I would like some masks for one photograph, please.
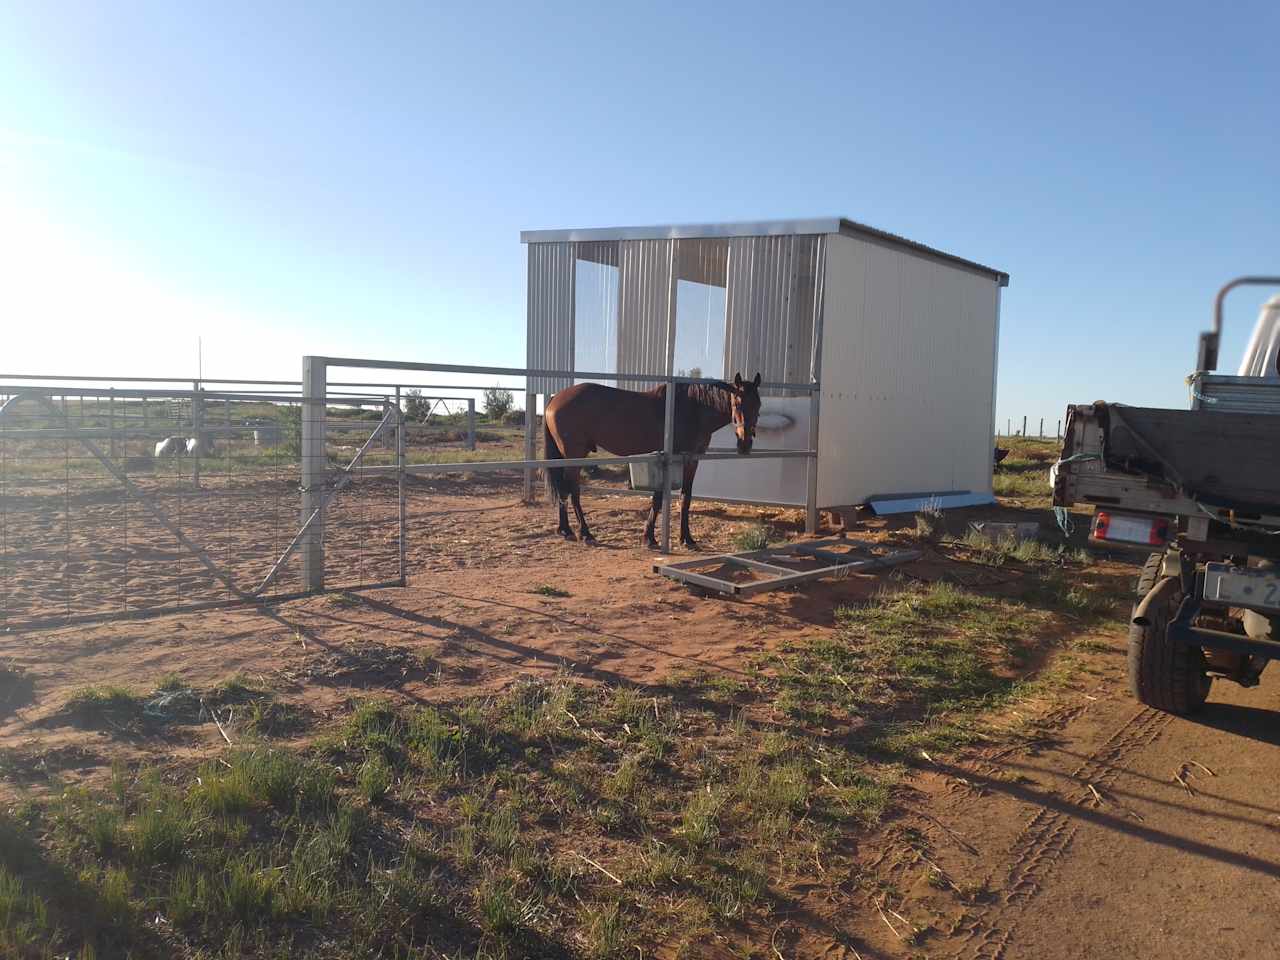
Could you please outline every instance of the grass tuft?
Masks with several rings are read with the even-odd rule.
[[[770,543],[779,539],[779,533],[768,524],[757,522],[733,533],[731,541],[736,549],[741,552],[757,551],[766,548]]]
[[[566,598],[572,595],[569,591],[547,584],[542,584],[533,588],[530,592],[539,595],[550,598]]]

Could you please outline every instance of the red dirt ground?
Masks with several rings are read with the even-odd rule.
[[[1252,693],[1220,683],[1202,721],[1175,720],[1137,707],[1123,686],[1123,626],[1100,632],[1087,662],[1095,670],[1058,695],[1017,708],[1041,730],[1033,742],[1013,749],[1000,745],[953,759],[931,758],[909,772],[906,810],[859,846],[864,875],[839,902],[809,903],[810,917],[780,917],[776,934],[799,957],[1073,958],[1274,955],[1274,918],[1280,910],[1280,809],[1273,796],[1280,765],[1275,675]],[[641,500],[589,498],[587,507],[600,547],[560,541],[548,506],[520,504],[518,485],[508,482],[412,484],[410,504],[410,585],[268,605],[0,634],[0,659],[22,667],[35,682],[31,702],[0,705],[0,744],[30,763],[0,789],[38,788],[49,770],[70,781],[101,778],[112,759],[164,759],[209,753],[222,742],[213,725],[186,727],[166,739],[136,740],[48,724],[75,688],[110,682],[145,691],[167,673],[203,688],[238,672],[262,678],[286,698],[322,717],[342,714],[349,699],[374,689],[417,701],[501,690],[515,675],[570,670],[589,679],[655,684],[694,671],[735,675],[749,658],[793,639],[832,630],[835,608],[879,589],[883,575],[856,576],[743,599],[706,598],[651,572],[656,555],[638,546],[645,506]],[[795,537],[798,513],[697,504],[694,529],[708,551],[730,550],[733,531],[763,518]],[[362,545],[385,551],[393,502],[390,485],[347,525],[330,523],[331,547],[339,565]],[[1186,791],[1171,775],[1190,759],[1212,768]],[[824,936],[825,919],[859,932],[855,947]],[[249,578],[270,559],[238,558],[238,575]],[[918,562],[904,572],[930,579],[931,564]],[[535,592],[546,585],[569,593],[559,598]],[[884,538],[884,523],[856,535]]]

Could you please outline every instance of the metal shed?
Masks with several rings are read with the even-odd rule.
[[[520,237],[528,246],[527,367],[567,374],[529,378],[529,404],[580,379],[575,372],[719,377],[760,373],[767,384],[757,443],[769,449],[806,450],[816,436],[817,466],[803,459],[720,460],[703,463],[693,489],[697,496],[782,505],[834,507],[877,501],[888,510],[933,496],[944,506],[990,502],[1000,290],[1009,284],[1006,273],[846,219],[823,218],[809,220],[526,231]],[[712,446],[732,446],[729,427]],[[618,381],[620,387],[643,389],[648,383]]]

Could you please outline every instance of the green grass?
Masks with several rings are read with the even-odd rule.
[[[62,712],[85,726],[107,726],[122,728],[134,725],[142,719],[142,700],[137,694],[126,688],[114,685],[97,685],[79,689],[69,697]]]
[[[1009,453],[1003,461],[996,466],[993,478],[993,490],[997,497],[1015,501],[1021,506],[1048,507],[1051,502],[1051,491],[1048,480],[1049,467],[1059,458],[1061,442],[1051,439],[1001,437],[996,440],[996,446],[1008,449]]]
[[[767,547],[770,543],[779,539],[779,533],[768,524],[757,522],[734,532],[730,538],[736,550],[743,552],[762,550]]]
[[[549,598],[566,598],[571,595],[569,591],[547,584],[543,584],[533,588],[530,592]]]
[[[60,955],[212,957],[209,944],[260,960],[321,951],[333,957],[623,957],[662,947],[692,957],[771,924],[793,906],[786,892],[800,882],[826,884],[832,897],[856,871],[859,840],[891,810],[903,767],[993,736],[987,711],[1062,683],[1059,667],[1038,670],[1048,635],[1095,593],[1069,552],[1011,545],[995,567],[1019,577],[993,595],[947,583],[887,582],[885,592],[839,610],[835,630],[807,636],[736,675],[700,674],[662,688],[580,682],[568,673],[516,682],[500,693],[421,706],[381,697],[353,702],[306,746],[251,742],[198,765],[177,761],[160,770],[117,768],[103,790],[66,790],[0,817],[0,951],[22,958]],[[246,728],[266,737],[276,702],[262,685],[242,676],[223,686],[221,696],[245,699]],[[77,700],[84,709],[131,702],[117,691],[100,689]]]

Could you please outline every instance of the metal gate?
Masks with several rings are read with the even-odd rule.
[[[314,535],[323,536],[329,560],[329,590],[404,583],[403,502],[396,477],[372,476],[354,490],[376,441],[394,435],[402,448],[403,418],[400,407],[384,394],[334,398],[347,416],[371,418],[336,437],[306,496],[318,497],[324,509],[299,511],[302,402],[297,389],[259,393],[205,390],[198,382],[189,390],[124,387],[0,386],[0,630],[193,609],[304,594],[299,546]]]

